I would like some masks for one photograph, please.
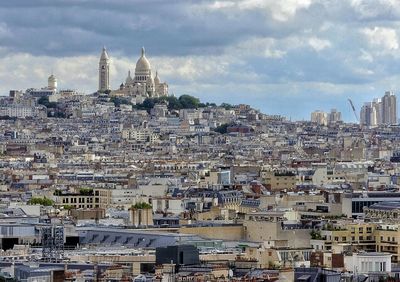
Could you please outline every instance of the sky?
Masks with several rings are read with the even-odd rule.
[[[363,103],[382,96],[387,89],[397,93],[400,88],[400,0],[168,0],[15,0],[0,2],[0,95],[7,95],[10,89],[40,88],[46,86],[48,77],[52,72],[58,79],[59,87],[79,90],[86,93],[93,93],[98,88],[98,62],[102,47],[106,45],[111,61],[111,86],[115,89],[125,80],[128,70],[133,71],[143,45],[153,71],[157,70],[162,81],[168,81],[171,93],[176,95],[189,94],[197,97],[204,102],[246,103],[267,114],[281,114],[293,120],[309,119],[312,111],[338,109],[346,121],[354,121],[354,116],[346,99],[352,99],[358,111]]]

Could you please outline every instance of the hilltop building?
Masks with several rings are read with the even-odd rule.
[[[147,59],[144,47],[142,46],[141,55],[136,64],[135,68],[134,77],[131,76],[131,72],[129,69],[125,82],[120,85],[119,89],[111,91],[111,95],[118,96],[126,96],[144,99],[148,97],[159,97],[168,95],[168,84],[165,82],[161,82],[157,70],[154,77],[149,60]],[[110,64],[110,60],[105,48],[103,48],[99,63],[99,91],[103,92],[110,89],[109,77],[110,75],[109,70]]]

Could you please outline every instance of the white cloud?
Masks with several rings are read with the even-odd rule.
[[[211,9],[214,10],[216,10],[230,8],[235,6],[235,2],[231,1],[215,1],[215,2],[207,6]]]
[[[362,32],[366,37],[368,41],[371,46],[376,47],[384,50],[380,50],[382,51],[388,51],[395,50],[399,49],[399,46],[398,37],[395,29],[386,27],[376,27],[372,28],[366,28],[362,30]]]
[[[207,5],[208,9],[215,10],[232,9],[236,8],[240,10],[261,10],[265,12],[276,21],[284,22],[289,20],[296,15],[297,12],[302,9],[306,9],[312,4],[312,0],[287,0],[283,1],[271,0],[238,0],[236,1],[215,1],[214,3]]]
[[[56,58],[45,56],[35,56],[24,53],[16,53],[14,54],[9,54],[5,57],[0,57],[0,79],[2,82],[0,89],[2,95],[7,94],[10,89],[15,89],[24,90],[31,87],[38,88],[47,86],[47,78],[52,72],[58,77],[60,87],[65,88],[71,88],[89,92],[97,89],[97,71],[98,59],[94,56],[81,56]]]
[[[264,56],[268,58],[281,58],[285,56],[286,55],[286,51],[278,50],[274,50],[266,49],[264,53]]]
[[[327,48],[331,47],[331,45],[332,45],[330,41],[325,39],[321,39],[316,37],[312,37],[308,39],[308,41],[309,45],[316,51],[318,52]]]

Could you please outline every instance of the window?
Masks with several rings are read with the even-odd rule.
[[[359,233],[363,233],[363,227],[360,227],[359,229]]]
[[[342,241],[346,241],[346,237],[344,235],[342,238]]]
[[[289,259],[289,257],[288,252],[281,252],[281,259],[285,261]]]

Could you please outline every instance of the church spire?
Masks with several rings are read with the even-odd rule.
[[[146,48],[142,47],[141,52],[141,56],[144,57],[145,55],[145,49]]]
[[[109,58],[107,51],[105,46],[104,45],[102,51],[101,55],[101,59],[106,60],[110,59]]]

